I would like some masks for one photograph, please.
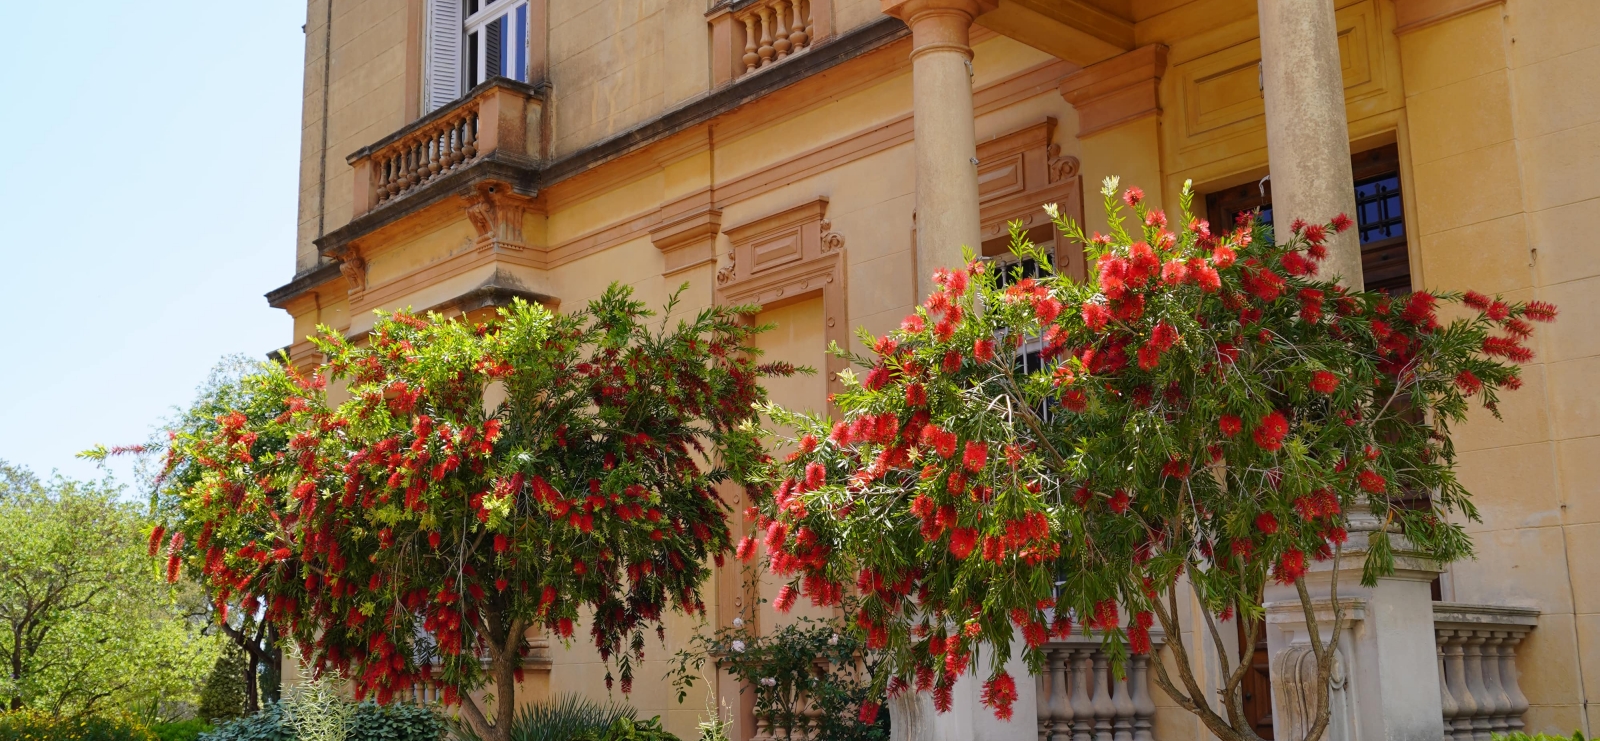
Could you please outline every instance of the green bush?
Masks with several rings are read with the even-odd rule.
[[[130,718],[114,716],[59,717],[29,710],[0,714],[0,741],[157,741],[157,737],[145,726]]]
[[[444,736],[446,728],[444,720],[430,708],[404,704],[381,705],[368,701],[356,705],[354,714],[346,731],[345,741],[438,741]],[[220,725],[212,731],[200,735],[198,741],[298,741],[280,703],[266,705],[259,713]]]
[[[247,690],[245,673],[248,666],[247,658],[242,650],[230,642],[225,645],[224,649],[218,657],[201,691],[198,712],[199,718],[211,722],[241,717],[245,712]]]
[[[1522,732],[1517,732],[1509,734],[1493,734],[1494,741],[1587,741],[1582,731],[1575,731],[1569,736],[1540,733],[1532,735]]]
[[[610,726],[604,729],[592,729],[573,737],[573,741],[681,741],[674,735],[669,733],[662,727],[659,716],[646,721],[639,721],[624,717],[616,719]]]
[[[213,725],[198,717],[186,720],[152,725],[151,730],[160,741],[196,741],[201,734],[211,730]]]
[[[510,734],[512,741],[571,741],[585,733],[605,731],[620,719],[632,720],[635,712],[630,706],[611,704],[602,704],[581,695],[569,694],[559,696],[547,702],[524,705],[514,715]],[[458,721],[451,724],[452,733],[463,741],[482,741],[477,733],[465,722]]]

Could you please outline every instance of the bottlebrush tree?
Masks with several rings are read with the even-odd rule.
[[[888,654],[887,692],[930,691],[939,711],[950,709],[953,683],[968,670],[983,675],[982,699],[1001,719],[1010,717],[1017,681],[1003,669],[1019,631],[1029,669],[1040,672],[1045,641],[1079,627],[1102,635],[1115,662],[1150,651],[1149,629],[1159,622],[1175,655],[1171,666],[1152,661],[1156,683],[1221,739],[1257,739],[1241,699],[1247,664],[1232,662],[1218,622],[1246,617],[1250,644],[1261,628],[1263,590],[1270,580],[1295,587],[1310,615],[1305,577],[1313,561],[1338,560],[1346,547],[1351,510],[1368,507],[1382,525],[1362,547],[1367,582],[1393,568],[1392,534],[1429,558],[1448,561],[1470,553],[1470,541],[1450,516],[1477,517],[1454,473],[1450,426],[1463,420],[1473,399],[1494,411],[1499,390],[1517,388],[1531,320],[1550,320],[1556,310],[1543,302],[1511,303],[1474,293],[1389,295],[1354,291],[1315,278],[1328,235],[1352,226],[1343,214],[1326,225],[1296,223],[1282,245],[1250,217],[1220,230],[1187,214],[1193,195],[1185,185],[1182,216],[1173,224],[1134,187],[1121,195],[1113,178],[1104,189],[1110,235],[1088,235],[1049,208],[1060,232],[1082,243],[1093,268],[1083,283],[1049,271],[1048,256],[1013,229],[1012,252],[1045,268],[1040,279],[982,260],[934,275],[940,289],[888,336],[864,339],[874,354],[852,359],[868,372],[834,397],[841,421],[768,409],[772,417],[796,430],[795,452],[769,470],[767,492],[752,509],[770,571],[791,579],[775,600],[785,610],[799,597],[834,606],[852,585],[861,600],[854,622],[870,648]],[[1224,674],[1219,704],[1194,675],[1179,620],[1181,580],[1199,603]],[[1328,678],[1344,618],[1340,612],[1328,637],[1310,627],[1320,673]],[[1329,716],[1325,691],[1309,739],[1320,737]],[[1461,319],[1440,319],[1440,302],[1465,303]],[[742,559],[759,552],[753,537],[737,546]]]
[[[220,605],[234,601],[278,627],[319,675],[329,671],[351,680],[356,694],[386,702],[425,677],[444,685],[444,695],[485,738],[506,740],[529,631],[540,627],[568,640],[583,614],[602,657],[615,663],[627,693],[650,626],[660,634],[664,612],[705,613],[699,586],[731,546],[725,509],[714,487],[746,480],[763,457],[753,415],[765,398],[760,379],[795,372],[783,364],[757,365],[749,307],[715,307],[673,326],[648,327],[650,312],[615,285],[583,311],[563,316],[519,301],[486,325],[399,313],[382,316],[361,346],[324,327],[314,341],[328,361],[308,375],[283,367],[245,378],[252,409],[231,409],[173,439],[172,456],[197,472],[178,494],[180,514],[150,542],[169,558],[169,579],[187,567]],[[493,718],[469,693],[492,684]]]

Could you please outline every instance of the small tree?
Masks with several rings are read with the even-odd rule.
[[[714,307],[674,326],[646,327],[650,312],[615,285],[581,312],[562,316],[519,301],[487,325],[405,314],[383,315],[361,347],[326,327],[315,341],[329,362],[308,375],[281,368],[244,378],[248,408],[231,409],[177,436],[172,446],[175,465],[193,464],[198,475],[177,493],[181,510],[168,544],[170,579],[185,566],[203,581],[220,608],[237,599],[244,614],[260,614],[297,643],[315,672],[335,671],[383,703],[423,677],[433,676],[483,737],[506,740],[528,631],[541,627],[569,640],[581,615],[591,616],[593,641],[605,659],[616,663],[626,693],[651,624],[659,632],[663,611],[704,612],[699,586],[731,544],[717,485],[744,479],[760,459],[759,435],[752,424],[764,377],[793,372],[783,365],[756,365],[748,308]],[[493,719],[468,693],[492,683]]]
[[[875,355],[852,360],[871,371],[834,398],[845,417],[837,422],[770,409],[773,419],[798,429],[797,452],[772,470],[772,492],[757,505],[770,569],[795,580],[775,598],[783,610],[802,594],[821,604],[838,604],[848,583],[862,596],[856,622],[870,649],[889,654],[888,692],[931,691],[938,710],[949,710],[953,684],[967,670],[984,674],[983,701],[1006,719],[1018,689],[1004,667],[1019,629],[1030,671],[1041,671],[1045,641],[1080,626],[1101,634],[1115,663],[1150,650],[1149,629],[1159,622],[1174,653],[1175,674],[1153,661],[1156,683],[1222,740],[1256,740],[1241,698],[1247,664],[1231,662],[1218,622],[1242,618],[1251,644],[1262,626],[1262,596],[1269,579],[1296,588],[1305,611],[1323,688],[1306,741],[1320,737],[1328,721],[1327,685],[1345,618],[1336,600],[1331,634],[1319,634],[1305,579],[1311,560],[1332,560],[1336,577],[1352,509],[1369,508],[1381,524],[1364,542],[1366,583],[1391,570],[1395,534],[1424,556],[1446,562],[1469,554],[1469,539],[1450,516],[1477,517],[1454,473],[1451,427],[1464,419],[1472,398],[1494,411],[1498,389],[1517,389],[1531,320],[1553,319],[1550,305],[1511,303],[1478,294],[1414,294],[1401,300],[1313,279],[1328,234],[1350,228],[1344,215],[1325,225],[1294,224],[1284,245],[1248,217],[1232,230],[1188,216],[1192,193],[1185,186],[1181,219],[1173,225],[1134,188],[1121,195],[1138,221],[1127,231],[1113,178],[1104,189],[1111,234],[1087,236],[1051,209],[1058,230],[1082,242],[1094,266],[1084,283],[1050,272],[1048,256],[1013,229],[1012,252],[1044,269],[1039,279],[983,261],[935,274],[940,290],[889,336],[863,339]],[[1195,676],[1180,625],[1180,581],[1193,590],[1223,672],[1217,704]],[[1436,314],[1439,301],[1462,301],[1470,311],[1444,324]],[[990,647],[986,669],[972,662],[979,646]],[[754,538],[739,544],[741,558],[757,553]],[[1432,496],[1423,507],[1406,503],[1421,492]]]
[[[240,717],[246,713],[246,673],[247,661],[245,653],[236,646],[229,645],[219,655],[201,690],[197,716],[212,724],[217,721]]]

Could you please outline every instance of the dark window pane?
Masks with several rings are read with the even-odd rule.
[[[1356,182],[1356,194],[1359,236],[1362,244],[1404,236],[1404,222],[1398,174],[1392,173]]]
[[[476,86],[480,81],[478,73],[479,43],[481,33],[471,33],[468,38],[467,71],[467,86],[469,90]]]

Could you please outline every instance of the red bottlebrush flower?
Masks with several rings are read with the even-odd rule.
[[[1112,318],[1112,314],[1105,304],[1094,302],[1089,302],[1084,304],[1082,311],[1082,317],[1087,327],[1092,331],[1098,332],[1104,329]]]
[[[1128,636],[1129,649],[1132,654],[1139,655],[1147,654],[1152,650],[1148,627],[1136,625],[1130,627],[1127,632]]]
[[[936,684],[933,690],[933,700],[936,712],[940,714],[950,712],[953,705],[953,687],[955,681],[953,677],[947,676],[943,682]]]
[[[494,537],[494,551],[497,553],[502,553],[509,549],[509,539],[503,534],[496,534]]]
[[[166,529],[164,525],[157,525],[151,532],[148,545],[148,555],[152,557],[156,556],[165,537]]]
[[[1187,478],[1190,473],[1190,468],[1189,464],[1174,457],[1163,466],[1163,476],[1175,478]]]
[[[1336,233],[1343,233],[1353,226],[1353,221],[1347,214],[1341,213],[1331,219],[1330,225]]]
[[[1087,409],[1088,403],[1088,399],[1086,393],[1080,389],[1074,388],[1068,390],[1062,394],[1061,399],[1062,406],[1073,413],[1082,413]]]
[[[430,531],[427,536],[430,546],[434,549],[438,549],[441,542],[441,534],[437,531]]]
[[[874,344],[874,352],[881,356],[888,356],[894,354],[898,346],[897,341],[891,336],[886,335],[878,338]]]
[[[1145,219],[1145,226],[1160,229],[1165,228],[1168,223],[1167,217],[1162,210],[1157,209],[1147,212]]]
[[[995,355],[995,340],[986,338],[975,341],[973,348],[973,357],[980,362],[986,362],[994,359]]]
[[[293,555],[289,548],[284,547],[276,549],[272,553],[272,558],[277,561],[283,561],[287,560]]]
[[[176,583],[179,576],[181,564],[181,559],[179,555],[174,554],[168,557],[166,568],[166,578],[169,583]]]
[[[1134,186],[1125,190],[1123,197],[1124,202],[1130,207],[1136,206],[1143,201],[1145,195],[1141,188]]]
[[[1188,280],[1189,276],[1189,268],[1183,260],[1174,259],[1167,262],[1163,265],[1162,274],[1162,281],[1169,286],[1176,286]]]
[[[1288,435],[1288,421],[1281,412],[1273,411],[1264,417],[1253,432],[1253,436],[1257,445],[1268,452],[1275,452],[1281,448],[1283,439]]]
[[[1017,698],[1017,692],[1014,680],[1008,673],[1002,671],[990,679],[984,684],[981,699],[984,705],[993,709],[996,718],[1003,721],[1010,721],[1013,715],[1012,706]]]
[[[1219,245],[1213,250],[1212,259],[1213,265],[1218,269],[1225,269],[1232,266],[1235,262],[1237,258],[1235,251],[1225,245]]]
[[[952,554],[959,560],[965,560],[975,548],[978,540],[978,531],[973,528],[954,528],[951,533],[949,548]]]
[[[891,376],[891,371],[886,366],[880,365],[874,367],[867,375],[862,385],[868,390],[875,391],[881,390],[889,381]]]
[[[1304,236],[1311,244],[1318,244],[1326,240],[1327,236],[1325,227],[1319,224],[1308,224],[1304,230]]]
[[[1464,393],[1470,395],[1477,394],[1482,388],[1482,382],[1471,371],[1463,370],[1455,377],[1455,385]]]
[[[880,708],[880,705],[876,702],[868,700],[862,703],[859,713],[859,719],[862,724],[870,724],[876,723]]]
[[[1307,570],[1305,558],[1305,554],[1297,549],[1290,549],[1281,555],[1274,573],[1274,578],[1278,583],[1286,585],[1293,583],[1305,575]]]
[[[1161,350],[1151,345],[1146,345],[1138,349],[1136,353],[1138,364],[1141,370],[1147,371],[1151,371],[1159,366],[1161,355]]]
[[[826,469],[819,461],[807,464],[805,471],[806,481],[806,486],[808,490],[816,490],[821,488],[825,485],[826,475]]]
[[[1502,327],[1512,335],[1520,339],[1526,339],[1532,336],[1533,326],[1520,319],[1514,318],[1510,318],[1502,321]]]
[[[1255,520],[1256,528],[1265,535],[1274,535],[1279,529],[1279,524],[1277,519],[1271,512],[1262,512]]]
[[[1313,275],[1317,269],[1315,264],[1302,253],[1297,251],[1284,252],[1280,257],[1280,263],[1286,273],[1296,276],[1304,276]]]
[[[1494,301],[1484,313],[1487,318],[1493,321],[1500,321],[1505,319],[1509,316],[1510,310],[1510,306],[1502,301]]]
[[[1201,288],[1204,292],[1211,293],[1218,291],[1221,287],[1220,275],[1216,269],[1206,264],[1191,268],[1190,274],[1192,278]]]
[[[1546,322],[1551,322],[1555,320],[1558,314],[1558,308],[1553,304],[1542,301],[1529,301],[1524,308],[1524,316],[1533,321]]]
[[[1322,370],[1313,372],[1309,385],[1312,390],[1318,393],[1325,394],[1331,394],[1338,388],[1339,380],[1336,375],[1328,371]]]
[[[1387,481],[1383,476],[1375,471],[1369,470],[1364,470],[1358,476],[1358,483],[1362,489],[1374,494],[1383,494],[1387,488]]]
[[[1410,295],[1401,313],[1401,319],[1413,325],[1428,325],[1435,319],[1434,312],[1437,300],[1431,293],[1420,291]]]
[[[1152,329],[1152,335],[1148,343],[1163,352],[1173,347],[1178,339],[1178,333],[1175,327],[1166,321],[1159,321]]]
[[[1063,310],[1063,306],[1061,302],[1053,298],[1046,298],[1038,301],[1034,304],[1035,316],[1038,322],[1042,325],[1048,325],[1054,322],[1059,316]]]
[[[1125,490],[1121,489],[1116,489],[1110,499],[1108,505],[1113,512],[1119,514],[1125,513],[1130,507],[1131,499]]]
[[[987,463],[988,453],[987,444],[979,441],[970,441],[966,444],[963,454],[963,467],[967,470],[975,473],[981,471]]]
[[[926,326],[924,318],[918,314],[910,314],[901,323],[901,330],[908,333],[917,334],[923,332]]]
[[[960,296],[964,294],[968,287],[968,275],[966,271],[956,270],[950,272],[945,286],[948,292],[955,296]]]
[[[1492,356],[1503,357],[1514,362],[1523,363],[1531,361],[1533,357],[1532,352],[1519,344],[1515,338],[1503,337],[1486,337],[1483,342],[1481,348],[1484,353]]]
[[[798,592],[790,585],[784,585],[779,591],[774,600],[774,608],[781,613],[788,613],[794,604],[798,596]]]
[[[906,386],[905,391],[905,400],[907,405],[913,407],[924,406],[927,402],[927,396],[926,389],[920,384],[913,383]]]
[[[962,357],[960,353],[952,349],[946,353],[941,363],[941,370],[946,374],[953,374],[960,371],[962,364]]]
[[[1493,299],[1486,295],[1476,291],[1468,290],[1463,297],[1463,303],[1467,306],[1480,312],[1485,311],[1492,305]]]
[[[1227,437],[1231,437],[1242,431],[1243,420],[1238,416],[1225,414],[1219,420],[1219,428],[1222,434]]]

